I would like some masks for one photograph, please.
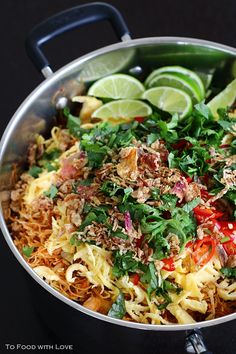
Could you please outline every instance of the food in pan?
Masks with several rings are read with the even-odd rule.
[[[21,176],[11,193],[10,228],[16,245],[34,271],[54,288],[67,297],[90,309],[115,318],[150,324],[184,324],[207,320],[226,315],[235,311],[236,291],[236,223],[235,219],[236,189],[236,120],[233,105],[235,100],[236,82],[232,82],[220,93],[212,99],[211,86],[212,75],[198,73],[182,67],[172,66],[154,70],[143,83],[128,75],[116,74],[104,78],[94,83],[84,96],[76,96],[72,100],[77,107],[77,115],[66,106],[63,113],[65,121],[53,127],[49,138],[38,135],[29,147],[28,168]]]

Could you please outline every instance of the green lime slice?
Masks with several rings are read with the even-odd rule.
[[[192,112],[192,101],[190,96],[185,92],[179,89],[174,88],[170,87],[156,87],[148,90],[143,94],[142,98],[148,100],[152,104],[162,110],[170,113],[171,114],[178,113],[180,118],[183,118]]]
[[[211,73],[201,72],[203,71],[198,71],[196,72],[197,74],[200,78],[205,88],[206,91],[210,86],[213,78],[214,71],[211,70]]]
[[[95,81],[109,75],[121,72],[127,70],[131,64],[135,55],[135,48],[126,48],[111,52],[100,55],[95,58],[88,61],[84,63],[79,72],[77,79],[78,80],[86,83]]]
[[[226,88],[217,95],[210,101],[209,101],[207,105],[215,118],[218,118],[218,115],[217,110],[220,108],[224,108],[231,107],[235,101],[236,99],[236,79],[234,79],[231,83],[226,86]]]
[[[180,73],[176,73],[172,72],[174,73],[164,73],[156,76],[150,81],[149,86],[150,88],[155,87],[162,86],[166,86],[175,88],[180,89],[186,92],[192,98],[193,102],[193,103],[197,103],[202,100],[201,99],[201,94],[195,82],[190,78]]]
[[[140,98],[145,89],[143,85],[140,81],[133,77],[125,74],[115,74],[103,78],[97,81],[90,87],[88,91],[88,95],[97,97],[101,98],[122,99],[129,99]]]
[[[123,100],[111,101],[98,108],[92,115],[92,118],[96,118],[101,120],[110,122],[112,124],[118,124],[126,122],[130,122],[133,118],[138,117],[145,117],[149,116],[152,112],[151,107],[147,104],[141,101],[130,99],[125,99]]]
[[[145,86],[149,87],[150,81],[155,77],[161,74],[165,73],[178,73],[184,75],[186,79],[186,77],[190,78],[192,82],[194,81],[197,89],[199,92],[199,96],[200,100],[204,99],[205,95],[205,89],[202,81],[200,77],[193,71],[189,69],[179,66],[166,66],[155,70],[148,76],[145,82]]]

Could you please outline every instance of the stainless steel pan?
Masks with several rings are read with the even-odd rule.
[[[131,39],[128,29],[120,13],[113,7],[104,3],[94,3],[73,8],[56,15],[32,30],[26,42],[26,47],[29,55],[39,71],[47,78],[28,96],[11,119],[1,139],[0,152],[0,186],[2,210],[0,216],[0,223],[3,234],[10,248],[17,259],[34,280],[49,293],[59,300],[73,308],[74,313],[84,314],[85,318],[92,317],[99,320],[126,327],[156,331],[166,331],[191,330],[197,327],[213,326],[236,318],[236,314],[231,314],[220,318],[194,324],[184,325],[150,325],[114,319],[87,309],[75,302],[68,299],[45,283],[30,267],[16,248],[9,232],[6,220],[7,205],[10,191],[14,182],[15,172],[23,169],[25,164],[27,147],[37,133],[46,133],[53,124],[56,112],[64,106],[70,98],[81,90],[81,81],[88,83],[106,74],[121,71],[133,74],[142,79],[152,69],[162,65],[180,65],[203,70],[215,69],[222,86],[232,78],[232,71],[236,61],[236,49],[216,43],[197,39],[173,37],[156,37],[136,39]],[[89,23],[108,19],[122,42],[99,49],[73,61],[54,73],[42,52],[42,44],[47,41],[65,32]]]

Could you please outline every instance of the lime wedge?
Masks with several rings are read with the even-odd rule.
[[[149,86],[150,88],[155,87],[162,86],[166,86],[175,88],[180,89],[186,92],[192,98],[193,102],[193,103],[197,103],[202,100],[201,99],[201,93],[199,90],[197,85],[194,80],[193,80],[187,76],[180,73],[176,73],[172,72],[174,73],[164,73],[156,76],[150,81]]]
[[[218,115],[217,110],[220,108],[224,108],[231,107],[235,101],[236,99],[236,79],[234,79],[231,83],[226,86],[226,88],[217,95],[210,101],[209,101],[207,105],[215,118],[218,118]]]
[[[178,73],[184,75],[186,79],[186,77],[190,78],[192,82],[194,81],[197,89],[199,92],[199,97],[201,101],[205,96],[205,89],[202,81],[200,77],[193,71],[189,69],[179,66],[165,66],[153,71],[147,78],[145,82],[145,86],[149,87],[150,81],[154,79],[157,76],[164,73],[166,74],[169,73]]]
[[[140,98],[145,89],[143,85],[140,81],[133,77],[125,74],[115,74],[103,78],[97,81],[90,87],[88,91],[88,95],[102,98],[121,99],[129,99]]]
[[[192,107],[192,102],[191,98],[188,94],[181,90],[175,88],[169,87],[156,87],[148,90],[143,94],[142,98],[148,100],[152,104],[162,110],[170,113],[171,114],[178,113],[181,119],[186,116],[191,113]]]
[[[111,52],[100,55],[95,58],[90,60],[82,65],[81,69],[77,78],[79,81],[86,82],[92,82],[102,78],[106,76],[124,71],[128,69],[132,62],[135,55],[135,48],[124,48],[126,49],[121,49]]]
[[[92,118],[97,118],[103,121],[108,122],[112,124],[118,124],[126,122],[126,123],[131,122],[133,118],[138,117],[144,117],[149,116],[152,112],[151,107],[147,104],[141,101],[129,99],[120,100],[109,102],[100,107],[92,114]]]

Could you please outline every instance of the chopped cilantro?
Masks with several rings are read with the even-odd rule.
[[[126,240],[127,238],[128,240],[128,235],[122,232],[122,231],[116,230],[118,231],[111,231],[110,234],[112,237],[116,237],[121,238]]]
[[[128,187],[123,190],[124,194],[122,201],[122,203],[125,203],[128,199],[131,194],[132,194],[133,190],[131,187]]]
[[[42,168],[41,168],[37,166],[32,166],[28,171],[28,175],[29,173],[32,177],[37,178],[42,171]]]
[[[184,211],[189,213],[191,211],[198,205],[200,204],[201,200],[201,199],[202,198],[198,197],[189,202],[184,205],[183,208]]]
[[[159,134],[155,133],[151,133],[147,135],[147,145],[149,146],[157,140],[159,139]]]
[[[156,274],[156,269],[154,263],[152,262],[153,263],[149,263],[149,265],[147,271],[144,275],[142,275],[140,279],[142,283],[148,284],[147,292],[149,296],[157,289],[160,283],[160,282]]]
[[[151,198],[154,200],[159,200],[160,198],[160,189],[156,187],[154,189],[154,186],[151,190]]]
[[[179,207],[174,207],[173,204],[169,204],[169,209],[164,206],[164,210],[168,210],[170,213],[170,218],[166,219],[161,216],[161,210],[158,215],[158,209],[150,208],[155,210],[153,213],[148,215],[141,218],[141,229],[144,235],[145,234],[149,244],[154,250],[153,259],[161,259],[169,256],[170,246],[166,238],[169,233],[173,233],[179,238],[181,250],[182,250],[184,246],[191,236],[189,235],[194,235],[196,232],[196,227],[195,222],[192,216],[181,208]]]
[[[230,278],[235,278],[236,280],[236,267],[232,268],[228,267],[224,267],[220,269],[221,272],[225,277]]]
[[[89,167],[96,168],[100,167],[105,157],[109,150],[110,149],[106,146],[101,146],[101,145],[97,143],[93,143],[82,140],[81,143],[81,149],[87,152],[88,163]]]
[[[48,191],[44,192],[44,195],[49,198],[52,199],[54,199],[56,196],[58,192],[58,190],[56,186],[55,185],[51,185],[50,189]]]
[[[34,247],[32,247],[34,246],[30,247],[27,245],[25,246],[23,246],[22,251],[22,252],[26,257],[30,257],[33,251],[34,251]]]
[[[55,148],[50,151],[47,152],[47,151],[44,152],[41,158],[38,162],[41,167],[48,170],[49,172],[52,171],[57,170],[59,166],[57,161],[56,161],[61,154],[61,152],[59,149]]]
[[[162,205],[160,206],[160,210],[173,210],[175,208],[178,198],[177,196],[172,194],[167,193],[163,195],[160,198],[162,202]]]
[[[88,179],[80,180],[78,184],[78,185],[85,186],[90,186],[92,184],[93,180],[92,178],[86,178]]]
[[[67,119],[67,126],[66,126],[69,130],[70,134],[71,134],[76,137],[78,137],[78,133],[80,130],[80,119],[77,117],[73,116],[70,112],[69,108],[67,107],[65,107],[63,112],[65,116]]]
[[[108,313],[108,316],[111,317],[121,319],[123,318],[126,312],[125,303],[124,295],[120,290],[120,292],[115,301],[112,305]]]
[[[111,181],[108,180],[104,182],[101,187],[101,191],[111,197],[115,195],[119,191],[124,189],[115,183]]]
[[[91,225],[93,221],[97,221],[97,216],[94,212],[90,211],[87,215],[82,223],[79,228],[79,231],[83,231],[83,230],[86,226]]]
[[[207,105],[202,102],[199,103],[194,106],[196,111],[197,112],[202,116],[207,119],[209,119],[211,116],[211,112]]]
[[[127,252],[123,254],[118,250],[117,250],[113,252],[113,267],[112,271],[114,276],[119,278],[123,275],[128,274],[128,272],[136,272],[136,271],[140,266],[140,262],[134,259],[134,255],[131,251],[127,251]]]
[[[101,189],[102,192],[111,197],[112,197],[119,194],[120,195],[124,194],[121,203],[125,203],[133,191],[134,190],[130,187],[124,188],[111,181],[107,180],[102,184]]]
[[[79,246],[81,245],[83,241],[78,239],[77,234],[74,234],[70,239],[70,244],[75,246]]]
[[[44,166],[48,171],[48,172],[55,171],[58,169],[58,165],[57,167],[54,162],[54,166],[52,163],[46,162],[45,161]]]
[[[39,160],[42,161],[46,160],[49,161],[53,161],[58,158],[61,154],[61,151],[59,149],[55,148],[48,152],[44,152],[41,159]]]
[[[113,142],[112,146],[118,148],[129,146],[130,146],[131,143],[134,137],[134,134],[129,130],[125,131],[127,132],[122,131],[117,134],[116,137]]]
[[[225,131],[232,132],[232,127],[235,126],[236,123],[236,119],[232,119],[229,121],[223,120],[219,120],[218,123]]]

